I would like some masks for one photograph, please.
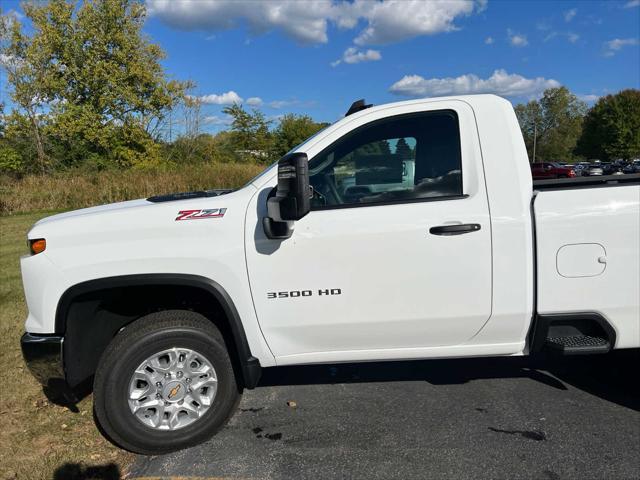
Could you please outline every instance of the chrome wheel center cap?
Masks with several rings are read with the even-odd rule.
[[[171,381],[163,388],[162,395],[164,399],[170,402],[177,402],[184,399],[187,392],[187,386],[180,381]]]

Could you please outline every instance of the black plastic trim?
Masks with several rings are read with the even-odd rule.
[[[557,179],[537,180],[532,181],[534,190],[561,190],[585,188],[598,188],[605,187],[626,186],[640,184],[640,174],[625,174],[621,175],[613,175]]]
[[[360,99],[355,101],[354,101],[348,110],[345,115],[345,117],[358,112],[372,107],[374,105],[372,104],[366,104],[365,99]]]
[[[80,295],[105,289],[135,286],[164,285],[174,285],[198,288],[204,290],[213,295],[222,307],[227,318],[237,351],[243,376],[245,388],[254,388],[260,379],[261,369],[258,359],[252,356],[240,317],[231,298],[221,285],[211,279],[195,275],[169,273],[171,274],[140,274],[109,277],[92,280],[78,284],[69,288],[62,296],[58,304],[56,315],[55,330],[57,335],[64,335],[66,328],[66,320],[69,309],[74,300]]]
[[[533,337],[536,330],[537,303],[538,293],[538,289],[537,285],[538,279],[537,256],[537,238],[536,221],[534,205],[537,197],[537,192],[534,191],[530,203],[530,211],[532,239],[532,256],[533,264],[532,268],[533,278],[532,313],[527,338],[529,346],[529,352],[531,352],[531,347],[533,343]]]
[[[263,225],[263,229],[266,237],[270,239],[282,240],[287,239],[291,237],[293,233],[293,221],[276,221],[269,217],[264,217],[262,220]]]
[[[165,194],[148,197],[147,201],[155,203],[174,201],[187,200],[197,198],[214,197],[226,194],[234,191],[230,189],[214,189],[212,190],[196,191]]]
[[[323,206],[316,206],[311,208],[311,212],[351,208],[375,207],[393,205],[416,203],[455,200],[460,200],[468,198],[469,194],[464,194],[460,195],[456,195],[434,197],[416,198],[399,200],[395,201],[377,202],[371,202],[355,204],[342,204]]]
[[[21,346],[22,352],[25,362],[31,373],[42,385],[48,385],[49,381],[53,379],[58,379],[63,380],[65,376],[63,366],[63,337],[54,335],[40,335],[26,332],[21,338]]]
[[[553,323],[577,321],[591,321],[599,325],[605,333],[611,349],[615,348],[616,337],[616,333],[614,329],[606,319],[600,313],[594,312],[571,312],[573,313],[551,314],[536,314],[533,333],[531,337],[530,353],[539,353],[543,348],[546,341],[549,328]]]

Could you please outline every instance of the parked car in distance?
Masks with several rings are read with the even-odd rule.
[[[533,180],[543,179],[564,178],[569,178],[576,177],[576,173],[573,168],[565,166],[556,162],[546,162],[542,163],[531,163],[531,169]]]
[[[619,171],[620,169],[618,166],[613,163],[609,162],[601,162],[601,163],[597,165],[603,170],[603,175],[612,175]]]
[[[576,164],[573,167],[576,174],[576,176],[588,176],[589,174],[588,169],[589,171],[590,164],[587,162],[580,162]]]
[[[622,170],[623,173],[627,174],[640,173],[640,160],[634,160],[633,162],[626,164]]]
[[[604,175],[604,170],[601,164],[594,164],[589,166],[587,170],[589,176],[600,176]]]

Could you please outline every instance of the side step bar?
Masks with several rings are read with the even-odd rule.
[[[592,312],[585,312],[581,313],[559,314],[538,314],[535,319],[533,328],[530,337],[530,352],[535,353],[543,351],[547,351],[565,355],[596,354],[607,353],[614,347],[616,338],[615,331],[602,315]]]
[[[565,355],[588,354],[608,353],[612,348],[607,339],[598,336],[582,335],[571,335],[569,336],[563,336],[547,337],[543,349],[550,350]]]

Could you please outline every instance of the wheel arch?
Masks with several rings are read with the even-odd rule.
[[[65,375],[68,383],[74,388],[93,376],[102,352],[117,333],[128,325],[146,314],[165,309],[181,309],[192,310],[202,314],[215,324],[222,332],[242,387],[254,388],[258,382],[261,370],[259,362],[251,353],[242,322],[234,303],[224,288],[212,279],[195,274],[139,274],[99,278],[77,284],[67,289],[61,297],[56,310],[55,333],[64,336],[63,354]]]

